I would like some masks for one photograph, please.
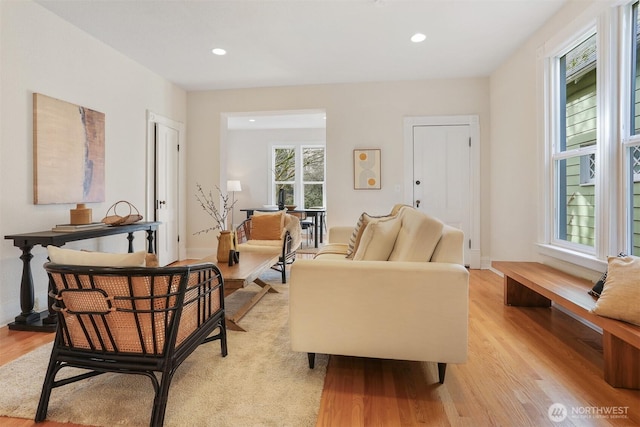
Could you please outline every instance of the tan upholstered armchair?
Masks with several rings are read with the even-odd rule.
[[[144,375],[151,379],[155,392],[150,425],[159,426],[163,424],[170,383],[177,368],[199,345],[215,340],[220,340],[222,356],[227,356],[226,328],[225,324],[223,279],[217,267],[210,263],[177,267],[99,267],[46,263],[45,267],[50,280],[51,294],[55,302],[52,308],[57,312],[58,327],[35,419],[38,423],[46,418],[51,393],[54,388],[108,372]],[[84,371],[69,378],[56,379],[57,373],[66,367],[80,368]]]
[[[237,233],[238,243],[237,248],[240,253],[247,252],[265,252],[279,253],[279,261],[272,267],[282,273],[282,283],[286,283],[286,266],[295,261],[296,251],[299,247],[301,242],[301,228],[299,218],[281,211],[275,212],[256,212],[237,227]]]

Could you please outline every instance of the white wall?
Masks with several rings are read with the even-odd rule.
[[[182,90],[59,18],[33,1],[0,1],[0,177],[0,234],[5,235],[50,229],[55,224],[68,222],[70,205],[33,205],[32,93],[37,92],[106,113],[106,194],[104,203],[91,204],[94,220],[102,218],[110,205],[120,199],[129,200],[141,210],[145,205],[146,114],[148,110],[180,122],[186,122],[186,93]],[[13,246],[11,241],[3,239],[0,248],[0,324],[7,324],[20,312],[19,287],[22,268],[19,249]],[[36,299],[40,310],[46,309],[46,278],[41,267],[46,258],[45,250],[38,246],[33,251],[32,269],[36,287]],[[121,252],[127,249],[126,235],[70,244],[66,247]],[[139,234],[134,242],[136,251],[144,248],[144,234]]]
[[[404,182],[403,145],[403,117],[408,116],[447,115],[463,115],[476,114],[480,116],[481,139],[483,146],[489,146],[489,81],[485,78],[473,79],[435,80],[377,83],[342,84],[192,92],[188,93],[188,120],[187,131],[189,138],[187,189],[195,189],[195,182],[207,182],[217,185],[222,172],[226,177],[228,148],[221,146],[221,114],[235,112],[307,110],[325,110],[327,115],[326,130],[327,168],[327,210],[329,226],[354,224],[363,210],[373,214],[388,213],[393,204],[403,202],[403,190],[397,193],[393,187],[411,185]],[[357,191],[353,189],[353,176],[352,154],[354,148],[382,148],[382,190]],[[207,219],[192,199],[188,200],[187,247],[192,249],[215,248],[215,241],[211,235],[193,235]],[[483,224],[481,232],[487,242],[489,233],[487,213],[489,208],[485,201],[488,196],[488,155],[483,154],[481,194]],[[488,253],[488,245],[483,244],[482,251]],[[225,166],[225,171],[220,171],[220,162]],[[256,157],[253,152],[246,155]]]

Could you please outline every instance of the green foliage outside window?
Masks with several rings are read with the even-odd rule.
[[[296,199],[298,199],[295,194],[296,181],[300,180],[303,191],[302,195],[304,206],[298,206],[305,208],[324,205],[323,197],[325,166],[325,151],[324,147],[304,147],[301,152],[301,176],[298,176],[298,172],[296,169],[296,148],[276,148],[274,151],[275,156],[274,163],[274,191],[273,200],[277,200],[277,196],[280,189],[285,189],[285,204],[290,205],[297,204]]]

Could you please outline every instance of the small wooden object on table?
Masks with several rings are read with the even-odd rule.
[[[278,261],[279,253],[245,252],[241,254],[239,263],[229,266],[227,262],[218,262],[214,254],[201,260],[204,262],[212,262],[216,264],[220,270],[224,281],[224,292],[226,297],[239,289],[246,287],[251,283],[255,283],[262,288],[253,298],[241,307],[235,313],[226,315],[227,328],[236,331],[247,331],[237,324],[258,302],[267,293],[279,293],[273,288],[258,277]]]

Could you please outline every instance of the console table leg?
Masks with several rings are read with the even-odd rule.
[[[23,251],[20,258],[23,262],[23,267],[20,292],[20,296],[21,314],[15,317],[16,323],[26,324],[35,322],[40,320],[40,314],[35,312],[33,309],[34,305],[34,287],[30,262],[33,257],[31,251],[33,247],[32,245],[26,245],[19,248]]]
[[[127,236],[128,244],[128,253],[133,253],[133,243],[134,237],[133,232],[129,232]]]
[[[150,253],[156,253],[154,246],[154,230],[150,229],[146,230],[147,234],[148,248],[147,252]]]

